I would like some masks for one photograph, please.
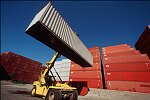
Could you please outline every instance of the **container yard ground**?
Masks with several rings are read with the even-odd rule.
[[[150,100],[150,94],[140,93],[131,92],[127,92],[112,90],[96,89],[90,89],[89,93],[85,96],[79,96],[79,99],[77,100]],[[32,97],[31,98],[30,93],[32,86],[32,84],[15,84],[9,81],[1,81],[1,100],[44,100],[44,99],[36,97]]]

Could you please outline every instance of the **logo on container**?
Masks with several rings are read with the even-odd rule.
[[[105,58],[105,60],[108,60],[108,58]]]
[[[73,64],[72,67],[74,66]]]
[[[111,73],[107,73],[107,75],[111,75]]]
[[[70,73],[73,74],[73,72]]]

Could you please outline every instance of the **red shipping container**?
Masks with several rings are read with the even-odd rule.
[[[117,50],[121,50],[128,49],[126,50],[131,49],[133,49],[129,46],[123,46],[121,47],[113,47],[109,48],[111,47],[107,48],[102,48],[102,52],[107,52],[108,50],[108,52],[112,50],[113,51]]]
[[[28,83],[34,82],[33,81],[33,79],[31,80],[33,73],[32,74],[33,70],[35,70],[39,68],[37,67],[42,67],[42,64],[38,62],[22,56],[15,54],[11,52],[6,52],[2,54],[1,55],[1,65],[2,63],[4,67],[9,74],[11,77],[12,75],[12,80],[14,80],[22,82],[27,82],[28,79]],[[39,71],[40,74],[40,70],[37,71],[37,72]],[[30,70],[32,71],[29,71]],[[38,78],[38,75],[37,76]]]
[[[150,72],[107,72],[106,71],[105,76],[106,81],[135,81],[146,82],[150,82]]]
[[[150,93],[150,82],[139,82],[125,81],[107,81],[107,89],[116,90],[130,91],[135,92]]]
[[[132,51],[124,52],[120,52],[107,54],[103,54],[103,56],[104,58],[109,57],[114,57],[123,56],[134,55],[141,54],[140,51],[135,50],[137,51]]]
[[[93,66],[91,67],[82,67],[77,64],[72,64],[71,62],[71,65],[70,70],[73,71],[87,71],[85,70],[90,71],[96,70],[99,71],[101,70],[101,63],[93,63]]]
[[[91,47],[93,48],[88,48],[88,49],[91,53],[94,52],[100,52],[100,51],[99,47]]]
[[[93,56],[93,63],[98,63],[96,62],[100,63],[100,51],[99,47],[92,47],[94,48],[90,48],[88,49]]]
[[[103,84],[101,79],[88,79],[87,77],[87,79],[73,78],[74,79],[70,79],[70,81],[75,81],[80,82],[84,81],[88,83],[87,84],[88,88],[101,88],[102,89],[103,88]]]
[[[82,87],[81,91],[79,95],[84,96],[88,94],[88,87]]]
[[[118,48],[124,48],[122,49],[126,48],[130,48],[131,47],[127,44],[119,44],[121,45],[117,45],[104,47],[103,46],[102,50],[108,50]]]
[[[101,62],[100,57],[96,56],[98,57],[94,57],[93,59],[93,63],[100,63]]]
[[[115,57],[110,57],[104,58],[104,64],[117,63],[123,63],[136,62],[146,62],[150,61],[150,60],[146,54],[142,54],[140,55],[125,56]]]
[[[128,49],[118,49],[114,50],[102,51],[103,56],[105,54],[117,53],[121,52],[119,53],[124,52],[135,51],[135,49],[132,48]]]
[[[110,72],[116,71],[120,72],[123,71],[127,72],[130,71],[128,72],[134,71],[132,72],[136,72],[140,71],[138,72],[142,71],[141,72],[145,71],[150,72],[150,61],[148,62],[142,63],[136,62],[138,63],[120,63],[108,64],[104,64],[105,71]]]
[[[100,51],[99,47],[92,47],[94,48],[90,48],[88,49],[93,56],[93,63],[100,63],[101,62],[100,55]],[[75,64],[73,61],[72,64]],[[87,66],[83,66],[81,67],[85,67]]]
[[[87,83],[86,81],[79,81],[81,82],[77,81],[71,81],[70,83],[69,81],[69,86],[76,87],[79,95],[86,96],[84,95],[88,94],[88,90]]]
[[[93,67],[88,67],[88,68],[85,66],[84,65],[85,69],[82,67],[84,66],[78,66],[80,65],[73,63],[75,62],[71,62],[71,66],[74,66],[70,68],[72,69],[71,70],[91,70],[89,69],[94,70],[98,70],[94,68],[98,66],[96,65],[97,63],[101,64],[101,61],[100,56],[100,52],[99,47],[92,47],[94,48],[89,48],[89,50],[93,56],[93,65],[94,63]],[[100,64],[100,69],[98,68],[99,71],[101,69],[101,65]],[[96,64],[95,65],[95,63],[96,63]]]
[[[86,78],[93,79],[98,79],[96,78],[102,79],[101,76],[101,72],[99,71],[70,71],[70,77],[69,75],[70,79],[77,78],[81,78],[82,79]]]

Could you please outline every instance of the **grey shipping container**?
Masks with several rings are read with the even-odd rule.
[[[93,64],[93,59],[92,54],[91,54],[83,43],[71,28],[66,22],[62,16],[61,16],[51,4],[50,1],[34,18],[26,30],[26,33],[43,43],[49,47],[53,49],[78,64],[82,66],[87,66],[91,67]]]

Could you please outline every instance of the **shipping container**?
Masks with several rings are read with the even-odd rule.
[[[127,44],[118,44],[120,45],[109,46],[103,47],[102,50],[107,50],[119,48],[121,49],[132,48]]]
[[[107,48],[102,48],[102,52],[108,52],[112,50],[113,51],[120,50],[124,50],[133,49],[129,46],[125,46],[123,47],[119,47]]]
[[[148,55],[150,52],[150,47],[149,43],[150,45],[150,41],[141,51],[141,53],[143,53],[144,55],[144,53]],[[149,39],[150,39],[150,38],[149,37]]]
[[[42,65],[41,63],[28,58],[22,56],[11,52],[4,52],[6,53],[2,53],[1,56],[1,65],[4,67],[8,74],[11,78],[11,80],[20,81],[18,82],[27,83],[33,83],[33,81],[38,79],[39,76],[42,69]]]
[[[83,96],[87,95],[89,90],[87,86],[87,82],[83,81],[78,82],[76,81],[71,81],[73,82],[69,82],[69,85],[73,87],[76,87],[79,95]]]
[[[102,70],[101,69],[101,63],[93,63],[93,66],[91,67],[82,67],[77,64],[73,64],[75,63],[71,64],[70,69],[72,71],[95,71],[93,70],[98,71]]]
[[[70,79],[77,78],[81,78],[82,79],[86,78],[93,79],[98,79],[96,78],[102,79],[101,74],[101,72],[99,71],[70,71]]]
[[[99,47],[95,46],[96,47],[88,48],[88,49],[91,53],[98,52],[96,53],[100,53],[100,51]]]
[[[140,48],[143,48],[145,44],[146,44],[148,43],[144,41],[147,41],[147,39],[149,42],[150,40],[148,40],[149,39],[148,38],[150,35],[150,25],[148,25],[143,32],[137,41],[135,45],[135,47],[136,49],[141,51],[142,49]]]
[[[94,47],[92,48],[88,48],[88,49],[93,56],[93,66],[91,67],[84,66],[84,67],[79,65],[72,61],[71,64],[70,68],[71,66],[71,70],[84,70],[82,71],[87,70],[99,70],[100,72],[101,68],[101,62],[100,55],[100,51],[99,47]]]
[[[131,51],[123,52],[119,52],[107,54],[103,54],[103,58],[110,57],[114,57],[123,56],[134,55],[138,55],[139,54],[140,55],[141,54],[140,51],[136,50],[137,51]]]
[[[84,96],[88,94],[89,88],[87,87],[82,87],[81,91],[79,95]]]
[[[71,60],[67,59],[64,59],[60,61],[56,61],[54,65],[54,67],[52,67],[51,71],[53,74],[56,80],[56,81],[60,81],[59,77],[60,75],[61,80],[64,81],[69,81],[70,68],[71,64]],[[52,74],[50,73],[48,74],[52,76]],[[57,74],[58,72],[58,76]]]
[[[105,72],[105,80],[108,81],[133,81],[146,82],[150,82],[150,72]]]
[[[132,72],[141,72],[139,71],[144,72],[150,72],[150,60],[149,62],[145,62],[141,63],[143,62],[139,63],[141,62],[131,63],[120,63],[108,64],[104,64],[104,67],[105,71],[110,72],[115,72],[113,71],[120,72],[124,72],[122,71],[127,72],[129,71],[130,72],[134,71]]]
[[[66,22],[62,16],[59,13],[51,4],[50,1],[34,18],[26,30],[26,33],[43,43],[49,47],[53,49],[68,58],[80,65],[83,66],[91,66],[93,65],[93,61],[92,56],[91,54],[83,43],[71,28]]]
[[[133,48],[129,48],[131,49],[120,49],[112,50],[104,51],[102,52],[103,56],[105,53],[106,55],[114,53],[119,53],[124,52],[135,51],[135,49]]]
[[[115,90],[130,91],[135,92],[150,93],[150,82],[139,82],[125,81],[107,81],[107,89],[114,90]]]
[[[83,79],[79,78],[75,78],[71,79],[70,77],[70,81],[82,82],[83,81],[87,82],[88,89],[89,88],[101,88],[102,89],[103,88],[103,84],[102,80],[98,78],[96,79],[91,79],[87,78]]]
[[[108,57],[103,59],[104,63],[105,64],[118,63],[124,63],[137,62],[146,62],[150,61],[150,60],[146,54],[142,54],[140,55],[134,55],[130,56],[132,55],[126,56],[112,57]]]

